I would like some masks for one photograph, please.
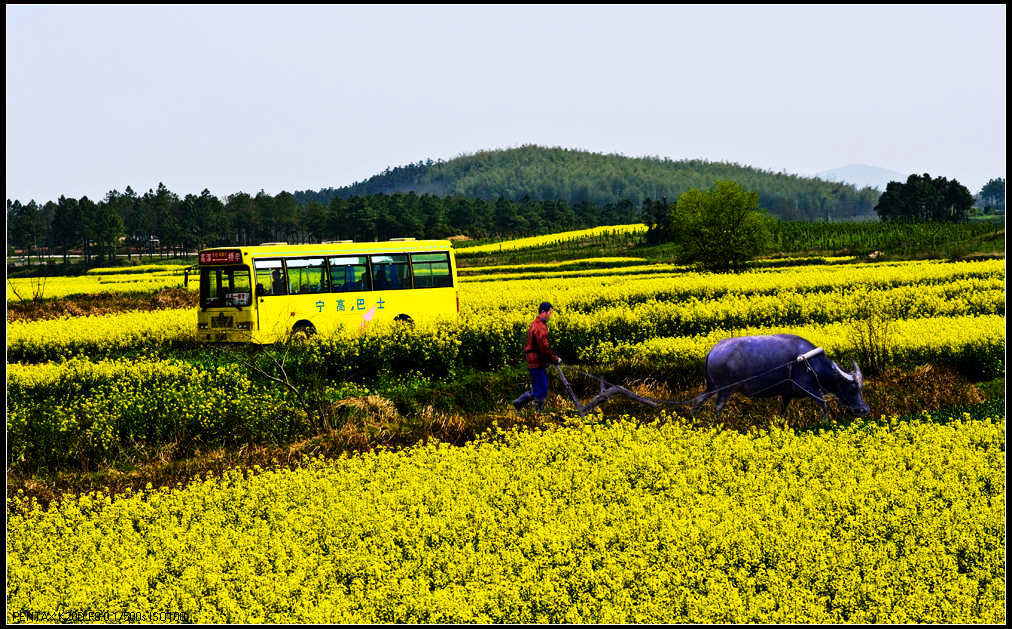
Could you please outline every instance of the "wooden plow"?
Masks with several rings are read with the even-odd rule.
[[[649,406],[655,409],[665,406],[689,406],[688,402],[661,400],[641,396],[625,387],[607,382],[601,377],[576,369],[581,374],[599,383],[600,389],[597,395],[584,404],[579,400],[559,364],[554,366],[565,389],[581,416],[582,416],[614,397],[621,396]]]

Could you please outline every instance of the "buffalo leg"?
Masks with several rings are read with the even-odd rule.
[[[718,396],[715,406],[715,414],[719,415],[721,411],[725,405],[727,401],[730,396],[730,392],[720,392]]]
[[[792,398],[786,395],[781,397],[782,401],[780,412],[780,417],[786,417],[786,411],[788,407]]]
[[[700,407],[714,395],[714,392],[710,391],[707,391],[693,398],[691,402],[691,415],[694,416]]]

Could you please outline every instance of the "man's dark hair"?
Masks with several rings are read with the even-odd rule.
[[[539,314],[548,311],[552,309],[552,305],[548,302],[542,302],[539,308]]]

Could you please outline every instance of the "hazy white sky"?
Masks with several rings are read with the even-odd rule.
[[[45,201],[64,195],[100,198],[111,188],[144,191],[163,182],[176,193],[300,190],[343,186],[395,165],[529,143],[628,155],[730,161],[773,170],[809,174],[854,163],[957,178],[975,193],[991,177],[1005,176],[1006,90],[1004,6],[792,6],[614,7],[592,6],[138,7],[6,6],[6,198]]]

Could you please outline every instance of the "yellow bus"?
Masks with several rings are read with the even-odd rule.
[[[200,298],[196,338],[201,341],[273,343],[292,335],[334,332],[341,328],[363,329],[373,322],[399,320],[409,322],[440,317],[456,317],[459,307],[455,259],[450,242],[443,240],[417,240],[404,238],[381,242],[329,242],[307,245],[272,243],[256,246],[205,249],[199,252]]]

